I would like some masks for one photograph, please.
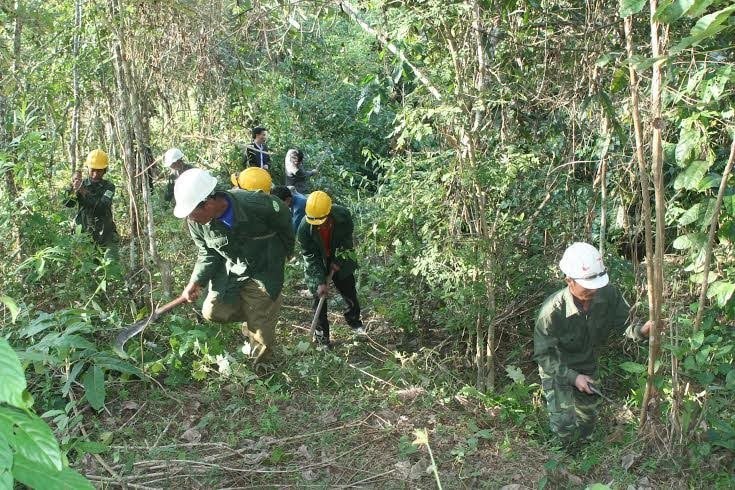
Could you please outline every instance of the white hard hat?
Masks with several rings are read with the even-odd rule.
[[[601,288],[605,286],[609,283],[609,278],[604,265],[603,260],[598,250],[593,246],[587,243],[577,242],[569,246],[565,251],[559,265],[560,268],[565,275],[576,282],[583,288],[592,290]]]
[[[167,150],[164,156],[163,161],[163,165],[168,168],[170,168],[172,164],[184,158],[184,154],[180,149],[176,148],[172,148]]]
[[[185,218],[193,211],[196,206],[207,198],[215,188],[217,183],[216,177],[212,176],[208,171],[196,168],[192,168],[182,173],[176,180],[174,186],[174,195],[176,203],[174,210],[174,215],[178,218]]]

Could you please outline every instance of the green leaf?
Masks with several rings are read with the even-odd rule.
[[[20,336],[23,338],[27,338],[32,336],[55,325],[56,321],[54,317],[48,313],[42,312],[33,320],[20,330]]]
[[[654,16],[654,19],[663,23],[670,24],[684,15],[694,4],[696,0],[674,0],[673,2],[667,3],[662,3],[658,8]]]
[[[7,490],[12,490],[14,487],[14,479],[10,469],[6,470],[0,470],[0,489]]]
[[[705,336],[704,337],[704,332],[700,330],[690,337],[690,344],[693,350],[694,349],[698,349],[703,345]]]
[[[588,485],[585,490],[610,490],[610,486],[600,483],[593,483],[595,484]]]
[[[678,250],[684,250],[692,248],[700,248],[704,245],[705,239],[704,234],[700,233],[692,233],[677,237],[672,244],[673,247]]]
[[[682,122],[678,141],[676,146],[675,155],[676,162],[681,166],[683,166],[687,164],[694,149],[700,144],[701,136],[700,132],[697,128],[693,127],[690,120],[686,120]]]
[[[710,166],[710,163],[703,161],[694,161],[683,171],[676,177],[674,184],[674,189],[679,190],[683,189],[690,190],[697,190],[700,183]]]
[[[729,195],[727,196],[723,196],[722,207],[722,213],[735,218],[735,195]]]
[[[728,373],[726,377],[726,388],[730,390],[735,390],[735,369],[731,369]]]
[[[81,441],[74,444],[73,447],[77,452],[82,453],[99,454],[107,452],[110,448],[106,445],[98,442],[90,441]]]
[[[525,381],[525,377],[520,368],[512,365],[507,365],[505,368],[507,375],[514,383],[523,384]]]
[[[14,324],[20,312],[20,309],[16,303],[13,299],[7,296],[2,295],[0,298],[0,302],[4,304],[9,311],[11,315],[11,322]]]
[[[59,446],[53,434],[47,424],[36,415],[20,411],[16,409],[0,406],[0,423],[11,428],[14,437],[8,441],[15,450],[16,454],[16,463],[19,454],[38,465],[60,470],[62,466],[62,458]]]
[[[733,11],[735,11],[735,4],[700,18],[692,28],[690,34],[693,36],[702,37],[702,39],[708,36],[711,31],[725,22]]]
[[[116,371],[122,373],[131,374],[142,378],[144,375],[142,371],[137,367],[127,362],[104,353],[97,353],[93,357],[95,364],[110,371]]]
[[[71,387],[71,385],[77,378],[79,374],[84,367],[85,363],[83,361],[79,361],[74,364],[72,368],[69,372],[68,376],[61,389],[62,395],[67,396]]]
[[[85,388],[85,394],[88,401],[95,410],[100,410],[103,408],[105,400],[104,373],[101,367],[94,365],[89,368],[85,373],[83,377],[83,384]]]
[[[706,39],[714,36],[723,30],[727,28],[727,25],[723,25],[729,18],[733,11],[735,11],[735,4],[700,18],[690,32],[691,35],[683,39],[670,49],[670,54],[677,54],[691,46],[696,45]]]
[[[694,5],[686,12],[686,15],[692,18],[697,17],[703,14],[711,4],[715,2],[715,0],[696,0]]]
[[[35,462],[17,454],[13,470],[13,474],[17,480],[30,488],[48,490],[93,490],[94,488],[90,482],[77,472],[69,468],[57,469],[55,470],[44,466],[40,466]]]
[[[621,18],[623,18],[639,13],[643,8],[646,3],[648,3],[648,0],[620,0],[619,10],[619,14]]]
[[[716,298],[719,307],[723,307],[726,305],[735,292],[735,283],[720,280],[711,284],[708,289],[707,294],[708,299]]]
[[[13,452],[8,443],[4,438],[0,438],[0,473],[4,470],[12,468],[13,462]]]
[[[627,372],[635,374],[640,374],[647,371],[647,367],[641,364],[627,361],[620,364],[620,368]]]
[[[679,226],[685,226],[692,223],[696,222],[699,218],[701,214],[701,210],[702,206],[701,203],[697,203],[686,211],[679,217],[678,222]]]
[[[709,173],[700,181],[696,190],[700,192],[713,188],[719,187],[721,179],[721,175],[714,173]]]
[[[16,354],[5,339],[0,338],[0,381],[0,401],[19,408],[25,408],[26,406],[23,394],[26,388],[26,381],[21,364]]]

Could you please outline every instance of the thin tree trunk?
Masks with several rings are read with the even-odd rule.
[[[629,62],[629,70],[631,97],[631,109],[634,128],[636,158],[638,165],[638,178],[641,191],[641,219],[644,229],[645,253],[648,301],[649,305],[649,319],[653,320],[654,305],[655,299],[653,293],[655,289],[654,282],[653,258],[654,254],[652,223],[651,199],[649,187],[650,180],[644,154],[644,148],[643,133],[639,111],[638,80],[637,73],[632,63]],[[635,54],[633,45],[632,32],[632,15],[624,19],[624,25],[626,41],[626,48],[628,59],[630,61]]]
[[[654,380],[655,376],[655,367],[660,348],[660,341],[659,334],[661,322],[663,287],[663,252],[665,244],[665,201],[663,179],[662,131],[664,123],[661,116],[662,74],[662,61],[656,61],[652,68],[651,93],[651,116],[652,120],[651,129],[651,160],[655,198],[656,230],[655,239],[654,262],[653,321],[649,336],[649,354],[646,387],[643,399],[639,421],[642,427],[646,421],[649,407],[655,396]],[[652,59],[658,59],[660,55],[659,23],[654,17],[658,4],[658,0],[650,0],[650,27]]]
[[[600,209],[599,251],[603,257],[605,253],[607,220],[607,206],[608,202],[607,189],[607,155],[610,141],[609,128],[609,122],[607,117],[603,115],[601,131],[605,138],[605,145],[601,153],[600,160],[600,168],[599,172],[601,196]]]
[[[12,65],[13,81],[16,88],[16,92],[23,90],[23,83],[21,79],[21,46],[23,23],[23,6],[20,0],[14,1],[14,13],[15,17],[13,41],[13,61]],[[22,233],[18,221],[19,217],[17,213],[12,213],[10,220],[10,241],[13,245],[12,256],[18,260],[22,259]],[[17,153],[15,149],[11,151],[13,166],[5,172],[5,181],[6,193],[10,202],[14,202],[18,197],[18,191],[15,179],[15,165],[17,162]],[[16,137],[15,130],[15,125],[12,125],[11,133],[6,138],[8,143]],[[5,121],[4,118],[0,121],[0,125],[4,125]],[[5,109],[8,113],[12,110],[6,106]]]
[[[72,173],[76,172],[79,152],[78,144],[79,140],[80,97],[79,90],[79,55],[82,21],[82,0],[75,0],[75,26],[72,49],[73,53],[73,108],[71,126],[71,134],[69,142],[69,157],[71,164]]]
[[[707,292],[709,284],[708,278],[713,252],[713,246],[718,223],[718,219],[727,186],[727,181],[732,170],[735,159],[735,136],[730,147],[730,153],[727,164],[722,176],[709,229],[708,238],[705,249],[705,258],[703,268],[703,280],[699,297],[698,308],[693,327],[695,332],[701,327],[704,311]]]

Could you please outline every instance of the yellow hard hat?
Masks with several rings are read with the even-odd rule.
[[[91,151],[88,155],[86,160],[85,165],[91,169],[104,169],[108,168],[108,164],[109,160],[108,156],[102,149],[96,149]]]
[[[231,182],[234,188],[239,188],[238,177],[239,174],[237,173],[232,173],[230,177]]]
[[[306,220],[309,224],[316,225],[320,225],[325,222],[331,210],[332,205],[332,201],[329,195],[322,191],[315,191],[310,194],[307,200],[305,207]]]
[[[249,191],[262,191],[267,194],[269,194],[272,186],[272,179],[268,171],[258,167],[249,167],[241,172],[238,177],[238,186],[242,189]]]

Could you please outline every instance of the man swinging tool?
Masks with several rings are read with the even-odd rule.
[[[195,168],[186,171],[176,181],[174,190],[176,203],[174,215],[179,218],[187,218],[190,234],[198,249],[197,260],[189,282],[181,295],[191,302],[195,301],[203,287],[209,285],[209,291],[204,302],[202,313],[205,319],[217,322],[243,322],[243,333],[248,340],[243,347],[244,353],[255,357],[256,366],[272,357],[276,324],[282,301],[281,292],[283,286],[285,261],[293,254],[295,241],[288,209],[281,201],[261,192],[251,192],[240,190],[216,191],[217,179],[207,171]]]
[[[603,345],[609,335],[622,333],[631,338],[638,340],[649,335],[653,322],[649,321],[642,326],[629,324],[630,307],[615,287],[609,284],[609,278],[601,256],[596,248],[586,243],[577,242],[567,248],[559,264],[560,269],[564,273],[567,286],[551,296],[544,302],[537,317],[534,334],[534,358],[538,363],[543,391],[546,399],[551,429],[565,445],[570,445],[581,439],[590,438],[594,426],[600,393],[592,383],[597,373],[597,358],[595,349]]]

